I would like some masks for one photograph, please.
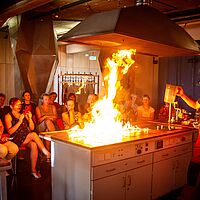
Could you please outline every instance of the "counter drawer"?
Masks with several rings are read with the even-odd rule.
[[[152,154],[145,154],[147,155],[143,155],[136,157],[128,159],[103,165],[94,167],[92,169],[92,180],[93,180],[105,177],[112,175],[129,170],[136,168],[138,168],[152,163]]]
[[[163,150],[154,153],[154,162],[157,162],[163,160],[179,155],[189,152],[193,151],[192,150],[192,143],[187,143],[189,144],[186,144],[179,146]]]
[[[158,152],[155,152],[154,155],[154,162],[156,162],[170,158],[176,156],[174,155],[176,151],[175,148],[170,148],[168,149],[162,150]]]
[[[176,147],[176,155],[178,155],[183,154],[188,152],[192,152],[192,143],[190,143]]]

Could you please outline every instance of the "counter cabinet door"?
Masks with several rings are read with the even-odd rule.
[[[126,180],[125,173],[121,173],[119,174],[118,174],[103,178],[93,181],[92,182],[92,196],[91,200],[125,200],[125,194]]]
[[[171,191],[172,191],[173,187],[174,181],[175,165],[174,158],[173,158],[158,162],[153,164],[153,172],[152,191],[152,198],[155,199],[164,195]]]
[[[148,165],[132,170],[128,171],[126,174],[126,200],[150,200],[151,198],[151,189],[152,171],[152,165]]]
[[[174,161],[176,161],[175,174],[175,178],[174,189],[180,188],[181,187],[187,184],[187,177],[188,169],[192,154],[192,152],[190,152],[183,155],[179,156],[178,156],[176,160]]]

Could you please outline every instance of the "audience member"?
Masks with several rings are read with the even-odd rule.
[[[50,131],[54,131],[56,130],[55,125],[56,125],[57,113],[56,108],[55,106],[50,104],[49,95],[45,93],[45,94],[42,95],[42,103],[41,105],[36,107],[36,114],[38,122],[38,131],[41,132]]]
[[[45,93],[42,96],[42,103],[41,105],[36,107],[36,114],[38,122],[38,126],[37,128],[39,132],[48,132],[55,131],[57,127],[57,114],[56,107],[50,103],[49,95]],[[51,151],[51,142],[46,140],[45,141],[45,145],[48,150]]]
[[[74,106],[74,110],[78,112],[80,112],[81,108],[80,110],[80,106],[77,101],[75,93],[69,93],[68,98],[68,100],[73,100],[75,104]]]
[[[132,103],[131,107],[133,110],[135,115],[137,115],[137,110],[138,106],[136,102],[137,100],[137,95],[133,94],[131,94],[131,98],[132,102],[131,105]]]
[[[158,119],[161,121],[168,122],[169,118],[169,110],[170,106],[169,103],[165,103],[160,109],[158,115]],[[171,106],[171,113],[170,120],[171,118],[171,117],[175,117],[175,110],[173,106]]]
[[[130,122],[132,124],[135,120],[136,122],[136,115],[137,111],[135,111],[132,107],[132,100],[131,96],[128,96],[125,102],[125,108],[126,118],[126,122]]]
[[[25,114],[23,112],[21,115],[21,107],[22,101],[18,98],[11,98],[9,102],[12,111],[5,116],[5,122],[8,133],[9,133],[11,138],[13,138],[12,140],[19,148],[22,144],[23,145],[29,148],[30,148],[31,170],[31,173],[34,178],[40,178],[41,176],[40,172],[36,170],[36,166],[38,157],[38,148],[42,151],[44,155],[46,155],[47,159],[50,159],[50,152],[47,150],[37,134],[35,132],[31,132],[34,130],[34,123],[32,119],[32,115],[30,111]]]
[[[146,95],[143,95],[142,101],[143,105],[139,106],[138,105],[137,112],[137,120],[140,121],[144,121],[153,120],[154,118],[155,109],[154,108],[150,106],[150,99],[149,95],[145,94]]]
[[[129,122],[131,125],[136,119],[136,115],[135,115],[133,110],[131,106],[132,105],[131,102],[131,98],[127,98],[127,99],[124,103],[124,101],[119,102],[119,109],[121,116],[120,122],[121,120],[123,123],[123,125]]]
[[[24,91],[22,95],[23,100],[22,103],[22,114],[23,112],[26,116],[26,113],[30,111],[32,113],[32,117],[33,121],[35,124],[36,126],[36,105],[35,103],[31,101],[31,93],[28,91]]]
[[[0,108],[4,108],[3,107],[5,100],[5,94],[1,93],[0,94]]]
[[[5,94],[1,93],[0,94],[0,119],[1,119],[4,126],[5,128],[5,123],[4,122],[5,120],[4,119],[6,114],[11,111],[10,107],[8,106],[4,106],[5,98],[6,98]],[[5,129],[4,130],[5,132]]]
[[[49,95],[50,104],[55,106],[57,111],[61,108],[61,105],[57,102],[55,102],[55,101],[57,97],[57,93],[55,92],[51,92]]]
[[[84,128],[84,124],[81,117],[81,113],[77,111],[75,111],[75,107],[74,100],[67,100],[66,104],[67,110],[67,111],[62,113],[62,117],[64,124],[65,129],[69,129],[75,126],[76,124],[77,126],[78,124],[79,128]]]
[[[55,102],[55,101],[57,97],[57,93],[56,92],[52,92],[49,94],[50,104],[55,106],[56,107],[57,117],[55,125],[56,125],[59,130],[63,130],[64,128],[63,121],[62,123],[62,119],[63,105],[62,107],[59,103]]]
[[[92,118],[91,113],[93,107],[95,103],[98,99],[98,96],[95,94],[89,94],[87,100],[86,104],[82,106],[81,113],[83,117],[82,117],[85,122],[89,122],[91,119]]]
[[[86,104],[82,107],[81,115],[82,114],[83,116],[83,114],[91,112],[92,108],[97,100],[98,100],[98,96],[95,94],[89,94],[87,100]]]
[[[3,134],[4,130],[4,127],[2,122],[0,118],[0,166],[2,166],[10,164],[11,159],[17,154],[18,150],[18,146],[14,143],[10,141],[9,142],[9,137],[5,136],[5,134]]]

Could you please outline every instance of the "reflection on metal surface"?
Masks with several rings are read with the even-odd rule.
[[[148,55],[163,56],[190,55],[199,53],[199,49],[198,45],[184,29],[180,27],[169,19],[162,13],[152,7],[144,5],[140,6],[136,6],[125,8],[108,11],[95,14],[89,17],[60,38],[59,40],[62,41],[78,42],[78,43],[98,45],[101,47],[106,47],[108,43],[108,45],[116,43],[116,47],[122,49],[136,48],[138,52],[143,53]],[[102,24],[102,19],[104,20]]]
[[[21,21],[17,37],[16,51],[16,55],[18,63],[24,84],[25,88],[26,89],[31,91],[38,97],[45,92],[48,85],[51,80],[51,77],[54,72],[57,60],[56,49],[56,42],[53,27],[52,21],[48,18],[41,20],[27,20],[29,19],[26,15],[22,15]]]

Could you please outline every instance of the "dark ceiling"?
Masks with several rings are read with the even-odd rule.
[[[0,7],[0,28],[6,20],[10,17],[26,12],[30,12],[32,18],[41,18],[50,14],[53,20],[69,20],[67,21],[76,20],[81,20],[85,19],[89,15],[103,11],[109,10],[117,8],[127,7],[136,5],[136,0],[1,0]],[[157,9],[166,14],[170,18],[174,21],[178,23],[184,23],[200,21],[200,0],[152,0],[152,6]],[[142,0],[146,3],[148,1]]]

